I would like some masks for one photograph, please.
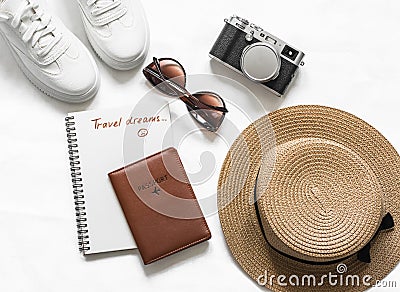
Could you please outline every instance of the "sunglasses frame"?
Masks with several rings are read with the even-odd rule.
[[[184,82],[184,86],[186,86],[186,72],[183,66],[176,60],[172,58],[160,58],[160,59],[153,57],[153,62],[143,69],[143,73],[148,81],[155,87],[166,95],[177,97],[185,103],[189,112],[195,120],[197,122],[208,130],[213,132],[217,131],[222,123],[227,112],[225,101],[217,93],[207,91],[198,92],[194,94],[209,94],[219,99],[222,103],[222,107],[210,105],[203,102],[192,94],[185,88],[175,82],[164,75],[161,68],[160,61],[171,61],[179,65],[183,72]],[[212,110],[222,112],[221,118],[217,124],[209,121],[210,118],[207,112]],[[160,81],[160,84],[165,83],[171,91],[176,94],[170,93],[165,90],[159,88],[159,84],[157,84],[150,78],[153,77]],[[198,114],[206,122],[202,123],[198,118]],[[153,65],[156,67],[157,71],[151,68]]]

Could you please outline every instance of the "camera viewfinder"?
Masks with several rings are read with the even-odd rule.
[[[283,55],[293,61],[295,61],[295,60],[299,53],[298,51],[292,48],[287,45],[285,45],[284,49],[282,51],[282,55]]]

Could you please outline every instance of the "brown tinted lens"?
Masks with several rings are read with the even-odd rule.
[[[224,104],[221,98],[217,95],[213,93],[209,92],[200,92],[192,95],[194,96],[204,104],[216,107],[223,107],[224,105]]]
[[[182,87],[185,87],[186,82],[186,78],[184,70],[180,64],[173,60],[169,59],[159,59],[160,68],[162,73],[166,79],[170,79]],[[158,86],[157,88],[166,93],[170,95],[177,95],[176,91],[172,89],[166,84],[160,84],[164,81],[156,77],[155,77],[148,73],[145,73],[146,77],[151,81],[154,86]],[[154,71],[158,72],[156,65],[152,63],[147,67]]]
[[[208,129],[212,131],[216,131],[220,126],[225,116],[225,113],[217,110],[212,109],[206,106],[201,106],[201,104],[199,109],[195,110],[188,108],[194,118],[200,123]],[[201,92],[192,95],[204,104],[209,105],[216,107],[224,107],[224,103],[222,99],[217,95],[213,93],[207,92]]]
[[[181,65],[180,65],[176,62],[172,60],[161,60],[160,63],[160,67],[162,72],[167,79],[173,79],[173,81],[182,87],[185,87],[186,83],[186,79],[185,72]]]

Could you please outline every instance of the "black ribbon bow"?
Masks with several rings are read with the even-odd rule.
[[[395,226],[393,218],[391,214],[387,213],[383,218],[379,228],[378,229],[371,241],[363,248],[357,253],[357,259],[362,262],[367,263],[371,263],[370,251],[371,247],[371,243],[373,239],[375,239],[381,231],[389,230],[393,228]]]

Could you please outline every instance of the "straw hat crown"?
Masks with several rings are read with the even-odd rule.
[[[300,138],[277,146],[274,172],[268,184],[263,178],[270,172],[268,163],[262,163],[257,181],[258,207],[265,235],[270,245],[283,253],[302,260],[314,262],[328,262],[342,259],[359,251],[370,242],[380,226],[384,214],[382,200],[383,194],[378,181],[371,168],[352,150],[340,144],[329,140],[318,138]]]

